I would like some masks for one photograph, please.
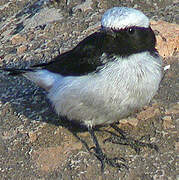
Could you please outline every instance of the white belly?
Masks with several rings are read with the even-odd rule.
[[[142,54],[138,54],[131,56],[128,60],[120,59],[107,65],[104,69],[97,73],[84,76],[75,77],[65,77],[56,82],[49,92],[48,96],[55,108],[58,114],[62,116],[66,116],[69,120],[73,120],[81,122],[88,126],[92,126],[102,124],[111,123],[129,115],[131,112],[137,108],[140,108],[149,102],[156,92],[162,77],[161,64],[160,58],[155,58],[149,55],[150,54],[146,52]]]

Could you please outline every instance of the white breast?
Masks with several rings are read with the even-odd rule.
[[[161,66],[161,59],[152,56],[147,52],[131,55],[128,59],[116,58],[116,60],[106,65],[101,71],[96,74],[94,74],[76,77],[65,77],[56,81],[56,82],[50,90],[48,96],[55,108],[58,114],[66,117],[71,120],[75,120],[83,123],[89,126],[99,125],[100,124],[111,123],[120,119],[126,116],[130,113],[135,109],[143,106],[149,102],[156,92],[158,88],[160,81],[162,77]]]

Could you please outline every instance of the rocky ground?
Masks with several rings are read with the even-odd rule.
[[[25,67],[36,63],[49,61],[55,56],[72,48],[85,37],[99,28],[100,24],[100,19],[105,10],[114,6],[124,6],[133,7],[141,10],[152,19],[152,27],[155,31],[157,38],[157,48],[163,57],[164,65],[167,69],[159,90],[151,104],[129,118],[121,120],[119,127],[125,131],[128,137],[139,140],[143,142],[151,142],[157,144],[159,148],[158,152],[152,149],[146,147],[142,148],[138,155],[132,147],[125,145],[116,145],[109,142],[102,142],[111,135],[105,131],[111,131],[109,127],[102,128],[101,131],[96,132],[102,148],[110,157],[121,157],[125,159],[125,163],[129,168],[128,170],[124,168],[120,170],[106,165],[104,174],[101,174],[99,161],[91,154],[87,151],[85,147],[79,139],[79,137],[88,143],[89,147],[93,146],[88,132],[81,131],[79,127],[73,127],[69,124],[61,120],[54,112],[45,96],[46,92],[36,86],[24,78],[10,77],[5,73],[0,73],[0,179],[101,179],[152,180],[172,180],[179,179],[179,175],[177,172],[177,154],[179,151],[178,132],[179,124],[178,120],[179,116],[179,106],[178,102],[179,96],[178,90],[179,84],[179,78],[178,74],[179,68],[178,59],[179,35],[179,24],[178,1],[172,0],[165,0],[161,1],[149,0],[145,1],[129,0],[116,1],[110,0],[78,0],[74,1],[68,0],[64,1],[36,0],[0,0],[0,66],[12,67],[16,66]]]

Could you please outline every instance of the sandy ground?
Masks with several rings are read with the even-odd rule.
[[[24,78],[10,77],[5,73],[0,73],[0,179],[82,179],[100,179],[153,180],[172,180],[179,179],[179,175],[177,172],[177,153],[179,152],[178,131],[179,106],[178,102],[179,96],[179,77],[178,73],[179,69],[177,48],[173,48],[172,53],[168,53],[163,60],[165,65],[170,65],[170,68],[166,71],[158,92],[152,101],[151,104],[127,119],[121,120],[119,127],[126,132],[126,136],[142,142],[150,142],[156,144],[159,148],[158,152],[153,149],[142,147],[139,154],[130,145],[114,144],[103,141],[111,135],[106,131],[113,131],[109,127],[105,127],[96,132],[103,151],[111,157],[119,157],[126,160],[121,162],[127,165],[129,169],[122,168],[121,170],[106,166],[104,174],[101,174],[100,167],[100,163],[93,154],[88,152],[80,139],[83,139],[90,147],[94,147],[88,132],[81,130],[81,127],[75,127],[57,117],[45,96],[46,92],[36,86]],[[50,61],[55,56],[72,48],[81,40],[99,27],[101,16],[106,9],[115,6],[125,6],[138,8],[143,11],[153,20],[163,20],[177,25],[179,18],[177,13],[178,1],[152,1],[148,0],[144,3],[133,0],[129,1],[88,0],[84,1],[78,0],[74,2],[70,0],[65,1],[29,0],[16,1],[12,0],[0,0],[0,65],[11,67],[17,66],[24,67],[37,63]]]

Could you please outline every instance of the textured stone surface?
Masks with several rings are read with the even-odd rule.
[[[159,148],[159,153],[146,147],[141,149],[141,153],[137,154],[134,149],[127,145],[113,144],[109,142],[103,143],[103,141],[111,135],[107,132],[113,130],[107,126],[96,132],[101,148],[111,157],[121,157],[125,159],[130,170],[120,170],[106,166],[103,176],[100,171],[100,164],[93,154],[88,152],[77,136],[84,140],[90,148],[94,146],[87,131],[82,131],[81,127],[75,127],[61,120],[55,113],[45,96],[46,92],[36,86],[24,78],[6,76],[6,73],[0,73],[0,169],[1,179],[94,179],[119,179],[134,180],[139,179],[143,180],[160,179],[176,179],[177,174],[176,167],[176,158],[178,150],[178,146],[177,135],[179,126],[178,81],[178,73],[179,69],[178,56],[175,41],[178,19],[177,12],[178,2],[171,0],[155,1],[149,0],[140,2],[136,0],[130,1],[88,0],[84,1],[78,0],[74,1],[46,0],[24,0],[20,1],[0,0],[0,66],[13,67],[15,66],[26,67],[35,63],[51,61],[53,57],[72,48],[88,35],[97,30],[100,26],[100,22],[101,16],[106,9],[115,6],[125,6],[138,8],[146,13],[153,21],[152,26],[156,31],[158,43],[157,47],[161,55],[164,56],[164,66],[170,65],[160,86],[160,89],[150,105],[128,118],[121,121],[119,125],[128,137],[145,142],[151,142],[157,144]],[[48,18],[47,12],[51,13]]]
[[[173,56],[175,54],[179,53],[179,25],[175,24],[172,24],[164,21],[160,21],[156,22],[157,21],[151,21],[151,25],[152,29],[156,32],[157,44],[157,49],[162,57],[166,57]]]

